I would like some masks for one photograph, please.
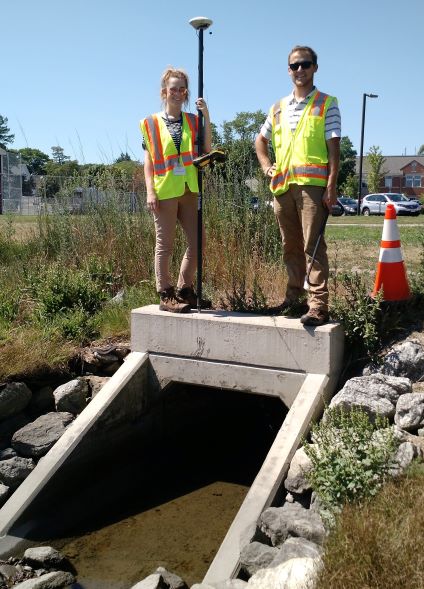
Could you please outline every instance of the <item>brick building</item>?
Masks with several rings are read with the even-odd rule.
[[[385,161],[383,165],[384,179],[380,187],[379,192],[385,192],[402,193],[408,196],[416,196],[422,198],[424,197],[424,156],[417,156],[385,156]],[[362,192],[364,195],[368,193],[367,185],[368,164],[366,155],[363,159],[363,188]],[[356,172],[359,173],[359,158],[357,158]]]

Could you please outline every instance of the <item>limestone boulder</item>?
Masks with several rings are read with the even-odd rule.
[[[301,494],[311,489],[311,486],[307,478],[308,473],[312,470],[312,463],[309,457],[307,456],[303,447],[301,447],[296,452],[291,462],[290,466],[284,485],[287,491],[291,493]]]
[[[76,579],[70,572],[55,571],[53,572],[45,573],[38,577],[34,578],[28,579],[14,586],[14,589],[59,589],[67,587],[73,584]]]
[[[56,388],[53,392],[55,403],[56,411],[61,412],[68,412],[75,415],[80,413],[87,405],[87,398],[89,393],[89,389],[87,381],[82,379],[74,379]]]
[[[264,510],[261,515],[258,524],[260,530],[269,540],[272,546],[281,546],[288,537],[288,532],[287,517],[281,508],[271,507]]]
[[[301,537],[320,545],[323,543],[326,535],[326,531],[320,515],[315,510],[307,509],[296,503],[285,503],[281,509],[282,515],[286,523],[286,526],[289,536]]]
[[[278,548],[268,546],[256,541],[244,546],[240,555],[240,563],[242,571],[249,576],[251,576],[259,570],[263,568],[269,567],[271,563],[277,555],[278,551]]]
[[[150,575],[141,581],[132,586],[131,589],[168,589],[168,586],[161,574],[155,573]]]
[[[397,476],[403,473],[410,464],[417,458],[423,456],[423,452],[421,448],[408,441],[400,444],[396,453],[393,459],[393,466],[390,471],[392,476]]]
[[[24,552],[23,561],[25,564],[37,569],[42,568],[48,569],[53,568],[60,568],[60,566],[67,562],[66,559],[62,553],[50,546],[42,546],[36,547],[29,548]]]
[[[27,386],[26,384],[18,382],[12,382],[10,383],[6,383],[0,384],[0,421],[2,421],[18,414],[26,408],[30,401],[32,396],[31,390]]]
[[[418,429],[422,426],[424,426],[424,393],[410,393],[401,396],[396,405],[396,411],[394,419],[396,425],[405,430],[409,431]]]
[[[317,577],[322,567],[322,563],[321,559],[302,558],[296,558],[285,562],[274,568],[263,569],[259,571],[249,579],[247,589],[314,589]]]
[[[408,377],[411,381],[416,382],[424,377],[424,347],[420,342],[413,340],[406,340],[394,346],[384,358],[382,370],[384,374]]]
[[[319,558],[323,555],[323,550],[321,546],[304,538],[298,537],[290,537],[284,542],[275,558],[270,565],[271,567],[276,566],[294,558]]]
[[[31,459],[17,456],[6,460],[0,461],[0,483],[9,487],[12,491],[16,489],[32,471],[35,467],[35,462]]]
[[[73,421],[74,417],[71,413],[63,412],[58,413],[52,412],[41,416],[34,421],[28,424],[16,432],[12,438],[12,446],[18,454],[27,457],[37,458],[45,455],[56,442],[63,434],[69,424]]]
[[[396,403],[401,396],[412,392],[412,384],[409,379],[401,377],[396,377],[378,373],[367,376],[355,377],[346,382],[344,386],[333,398],[330,403],[330,408],[335,407],[339,407],[344,410],[349,411],[354,407],[359,408],[366,412],[372,419],[378,415],[388,418],[392,418],[395,413]]]

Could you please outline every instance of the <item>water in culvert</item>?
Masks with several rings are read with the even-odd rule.
[[[181,576],[189,585],[201,581],[265,458],[287,412],[280,400],[234,392],[194,387],[177,388],[162,405],[163,425],[160,432],[147,438],[134,436],[105,450],[104,455],[52,482],[41,501],[31,509],[31,518],[39,522],[30,537],[34,541],[55,546],[69,558],[78,576],[78,587],[85,589],[127,589],[161,566]]]

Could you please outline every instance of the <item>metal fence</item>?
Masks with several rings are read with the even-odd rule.
[[[0,193],[2,197],[2,213],[20,213],[22,196],[22,179],[21,158],[20,154],[7,152],[1,156],[2,160],[0,183]]]

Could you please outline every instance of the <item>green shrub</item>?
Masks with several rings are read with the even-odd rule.
[[[338,408],[333,408],[326,411],[324,419],[312,427],[312,439],[315,444],[305,444],[305,452],[312,462],[313,467],[308,476],[311,486],[317,494],[324,514],[330,516],[344,504],[358,501],[375,495],[387,476],[391,465],[391,459],[398,445],[393,432],[386,419],[378,417],[372,422],[364,411],[353,408],[349,413]]]
[[[347,347],[351,356],[351,360],[364,359],[374,359],[381,346],[382,328],[381,321],[382,317],[381,306],[382,294],[380,293],[374,298],[370,298],[368,287],[360,275],[345,273],[338,277],[331,309],[331,314],[334,319],[341,322],[344,329]]]
[[[40,318],[49,320],[58,314],[62,314],[68,310],[79,309],[88,315],[92,315],[99,310],[103,302],[108,296],[107,288],[91,274],[89,270],[70,268],[60,265],[53,265],[35,279],[35,295],[38,306],[38,313]]]

